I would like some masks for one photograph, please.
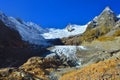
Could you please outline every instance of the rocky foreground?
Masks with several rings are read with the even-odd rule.
[[[88,52],[86,50],[86,54],[83,54],[85,58],[81,60],[81,66],[79,67],[70,67],[69,64],[68,64],[64,62],[64,63],[58,59],[52,58],[51,58],[33,57],[29,59],[28,60],[28,61],[18,68],[16,67],[8,68],[4,68],[0,69],[0,79],[3,80],[60,80],[92,80],[90,79],[94,80],[99,79],[101,80],[106,79],[111,80],[111,79],[115,80],[119,80],[120,78],[120,50],[115,50],[117,51],[106,52],[108,51],[98,51],[92,55]],[[81,54],[82,56],[82,53]]]
[[[72,71],[65,74],[59,79],[62,80],[120,80],[120,52],[118,53],[117,54],[117,58],[116,55],[113,57],[107,60],[101,61],[97,63],[92,64],[84,67],[81,69]]]

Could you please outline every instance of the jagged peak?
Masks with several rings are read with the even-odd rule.
[[[5,12],[4,14],[1,10],[0,12],[0,16],[1,16],[4,17],[2,16],[6,17]]]
[[[112,13],[113,13],[112,9],[108,6],[103,10],[102,14],[103,13],[105,12]]]
[[[112,11],[110,7],[108,6],[103,10],[106,11]]]
[[[113,19],[117,20],[117,18],[115,14],[108,5],[106,8],[105,6],[105,8],[101,13],[100,15],[95,17],[93,20],[93,21],[97,21],[99,19],[103,20],[105,18],[110,17],[115,18]],[[106,16],[107,17],[105,17],[105,16]]]

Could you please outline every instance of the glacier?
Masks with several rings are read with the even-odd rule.
[[[60,56],[64,55],[68,58],[73,57],[75,60],[76,56],[77,55],[75,55],[78,49],[79,50],[87,50],[87,48],[83,46],[78,46],[64,45],[65,46],[60,45],[58,46],[51,47],[50,49],[49,49],[52,54],[45,56],[47,57],[56,55],[56,54]]]
[[[68,61],[72,62],[71,65],[73,65],[77,67],[80,67],[81,66],[81,62],[82,60],[81,59],[77,57],[77,52],[83,50],[87,50],[87,47],[83,46],[77,46],[63,45],[64,46],[60,45],[62,46],[58,46],[50,47],[48,50],[51,52],[47,53],[48,54],[44,57],[49,58],[53,57],[51,58],[58,57],[58,59],[63,60],[63,62],[70,62]]]

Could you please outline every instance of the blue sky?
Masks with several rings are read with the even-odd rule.
[[[49,27],[64,28],[68,23],[75,24],[85,24],[91,20],[101,12],[106,6],[110,6],[113,11],[117,14],[120,14],[120,0],[0,0],[0,10],[5,13],[9,16],[18,17],[26,21],[32,21],[40,25],[44,28]]]

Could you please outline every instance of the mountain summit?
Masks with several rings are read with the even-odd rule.
[[[110,9],[111,8],[107,6],[102,12],[101,14],[100,12],[100,15],[94,18],[88,26],[88,30],[90,28],[98,27],[99,25],[99,28],[102,24],[102,26],[106,26],[111,27],[115,25],[116,21],[118,21],[118,19],[114,12]]]
[[[103,12],[106,11],[113,12],[109,6],[107,6],[103,11]]]

